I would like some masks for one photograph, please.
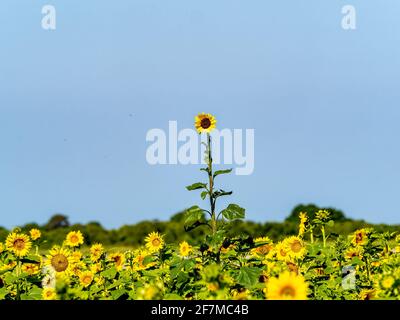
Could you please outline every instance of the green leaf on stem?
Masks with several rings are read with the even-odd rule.
[[[220,170],[216,171],[213,175],[214,178],[218,176],[218,175],[231,173],[233,169],[228,169],[226,170]]]
[[[186,187],[187,190],[191,191],[201,189],[203,189],[207,187],[207,184],[198,182]]]
[[[225,218],[229,220],[240,219],[244,219],[245,217],[245,209],[235,204],[230,204],[228,207],[221,212],[224,218]]]

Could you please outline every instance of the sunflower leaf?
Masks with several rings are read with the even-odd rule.
[[[187,190],[190,191],[201,189],[203,189],[207,187],[207,184],[198,182],[186,187]]]
[[[235,204],[229,204],[229,206],[221,212],[224,218],[228,219],[229,220],[241,219],[245,218],[245,209]]]
[[[226,170],[220,170],[216,171],[213,175],[213,178],[217,177],[218,175],[231,173],[233,169],[228,169]]]

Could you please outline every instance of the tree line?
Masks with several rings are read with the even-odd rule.
[[[196,229],[189,232],[184,232],[185,218],[185,210],[174,215],[167,221],[151,220],[153,221],[142,221],[135,224],[121,226],[120,228],[109,230],[105,228],[98,222],[92,222],[85,224],[71,224],[67,216],[60,214],[53,215],[46,224],[42,225],[35,223],[29,223],[19,228],[26,233],[33,228],[38,228],[42,233],[42,237],[45,242],[42,246],[48,248],[55,244],[61,244],[65,238],[65,235],[72,230],[80,230],[85,237],[85,243],[89,245],[96,243],[101,243],[107,246],[118,247],[135,247],[144,244],[145,237],[152,231],[157,231],[165,235],[165,240],[169,243],[175,243],[185,240],[193,244],[198,244],[208,232],[205,226]],[[330,211],[335,224],[330,230],[332,235],[339,234],[349,234],[360,228],[368,227],[372,227],[381,232],[389,231],[394,232],[400,232],[400,225],[370,224],[363,220],[354,220],[346,217],[342,211],[334,208],[321,208],[313,204],[299,205],[295,207],[287,218],[282,222],[256,222],[244,220],[244,221],[237,220],[229,223],[228,234],[233,237],[240,236],[256,237],[267,236],[273,240],[277,241],[289,235],[294,235],[298,233],[299,213],[304,212],[312,219],[315,213],[320,209],[326,209]],[[10,231],[4,228],[0,227],[0,241],[4,241]]]

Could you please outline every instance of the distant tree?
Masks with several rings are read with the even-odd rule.
[[[67,216],[60,214],[54,214],[49,220],[45,226],[46,229],[48,230],[52,230],[60,228],[69,227],[70,224]]]
[[[291,213],[285,220],[286,221],[296,222],[299,220],[299,216],[300,212],[302,212],[307,213],[308,217],[312,220],[315,216],[316,212],[317,212],[322,209],[328,210],[331,214],[332,219],[335,221],[348,221],[351,219],[346,218],[344,213],[340,210],[333,208],[319,207],[314,204],[310,204],[304,205],[305,204],[300,204],[293,209]]]

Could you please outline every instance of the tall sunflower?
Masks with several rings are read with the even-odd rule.
[[[32,244],[27,235],[13,232],[14,233],[9,234],[6,239],[6,248],[10,251],[14,253],[17,257],[23,257],[27,255],[32,246]]]
[[[74,260],[69,250],[56,246],[54,246],[50,251],[48,255],[47,256],[47,260],[45,264],[52,267],[56,272],[57,275],[63,275],[69,272],[72,268]]]
[[[151,232],[145,239],[146,243],[146,247],[150,250],[148,251],[152,252],[152,253],[160,251],[163,248],[164,244],[163,236],[161,235],[157,232]]]
[[[67,234],[67,235],[65,243],[68,246],[73,247],[77,247],[83,244],[84,242],[84,238],[81,232],[79,231],[72,231]]]
[[[270,278],[268,281],[266,291],[266,298],[270,300],[307,300],[307,296],[308,286],[303,276],[288,272],[283,272],[285,273],[280,274],[278,278]]]
[[[195,126],[199,134],[200,133],[208,133],[215,129],[217,121],[213,115],[204,113],[201,113],[195,117]]]

